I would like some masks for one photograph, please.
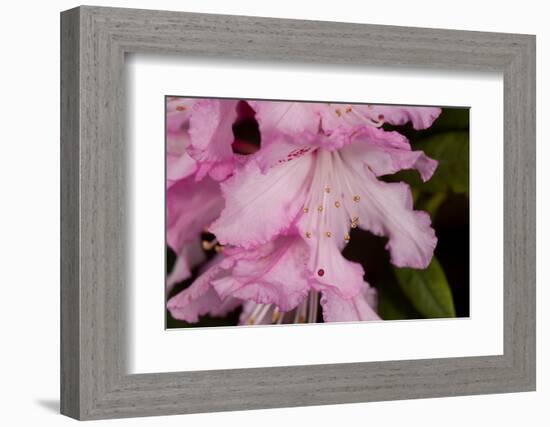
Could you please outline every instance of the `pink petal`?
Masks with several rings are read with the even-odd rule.
[[[166,283],[167,293],[169,293],[175,284],[179,283],[191,277],[191,269],[204,261],[205,257],[204,251],[203,251],[200,238],[197,239],[184,245],[177,256],[173,269],[166,279]]]
[[[394,125],[403,125],[409,122],[413,125],[414,129],[419,130],[429,128],[441,113],[441,108],[435,107],[405,106],[381,105],[369,105],[360,107],[362,113],[376,121],[385,122]]]
[[[220,216],[209,228],[217,237],[222,244],[228,244],[250,248],[267,242],[290,227],[292,222],[303,205],[312,163],[312,156],[303,156],[293,161],[273,167],[263,174],[256,162],[250,161],[230,178],[221,184],[225,202],[225,207]]]
[[[304,144],[304,139],[296,140],[293,136],[279,132],[273,132],[263,138],[261,149],[251,157],[260,167],[263,174],[271,167],[295,161],[303,156],[311,154],[315,147]],[[311,138],[308,142],[312,142]]]
[[[167,187],[171,186],[173,182],[191,175],[196,171],[196,162],[187,153],[187,149],[190,143],[190,139],[188,133],[188,129],[191,105],[187,105],[187,100],[181,98],[182,102],[186,101],[186,107],[179,105],[178,106],[186,109],[183,113],[175,110],[170,113],[170,108],[176,108],[169,103],[167,106],[167,123],[166,144],[167,166]],[[179,97],[176,101],[180,101]]]
[[[275,130],[292,135],[298,135],[305,132],[310,133],[316,133],[319,128],[320,118],[317,103],[299,102],[263,101],[248,101],[249,105],[253,108],[256,113],[256,119],[258,122],[262,136],[267,135]]]
[[[352,104],[331,104],[321,104],[320,113],[322,120],[321,127],[324,133],[330,136],[329,140],[335,138],[340,141],[340,147],[344,146],[349,140],[344,139],[345,135],[350,135],[356,131],[356,129],[366,126],[372,126],[373,122],[368,118],[361,114],[357,113],[357,106]]]
[[[206,174],[205,170],[210,171],[217,163],[223,163],[227,166],[223,171],[231,170],[233,157],[232,144],[234,140],[232,127],[236,120],[238,113],[236,108],[239,101],[235,100],[208,99],[204,99],[195,103],[190,120],[190,126],[189,133],[191,141],[188,151],[191,156],[198,162],[202,164],[201,173]],[[218,169],[216,177],[221,177],[220,172]],[[226,172],[222,179],[229,175]]]
[[[309,254],[307,247],[299,237],[293,236],[285,236],[265,245],[230,256],[234,263],[230,274],[222,278],[213,280],[211,283],[222,299],[231,296],[245,300],[252,300],[260,304],[275,304],[283,311],[287,311],[296,307],[306,296],[310,287],[310,283],[306,266]]]
[[[369,127],[374,129],[378,128],[387,122],[396,125],[401,125],[411,121],[416,129],[424,129],[430,126],[439,115],[442,110],[438,108],[426,107],[382,106],[378,105],[350,104],[320,104],[320,114],[322,119],[321,126],[323,133],[330,136],[329,141],[335,138],[339,141],[332,141],[332,144],[336,144],[342,147],[351,141],[346,136],[352,136],[355,132],[364,127]]]
[[[432,259],[437,240],[435,233],[431,226],[430,216],[425,212],[413,210],[412,196],[409,186],[404,183],[387,183],[377,180],[374,174],[355,157],[353,152],[346,150],[342,150],[342,156],[350,168],[350,182],[354,174],[357,178],[352,183],[355,193],[361,198],[356,203],[358,210],[358,224],[360,228],[368,230],[377,235],[388,236],[389,240],[386,247],[390,252],[392,263],[399,267],[426,268]]]
[[[323,291],[320,302],[323,308],[323,317],[325,322],[343,322],[364,321],[381,320],[369,301],[373,299],[372,295],[376,292],[366,283],[364,283],[362,290],[359,294],[351,298],[342,298],[339,294],[329,291]]]
[[[317,254],[317,258],[311,256],[308,265],[309,270],[317,283],[316,288],[323,291],[329,289],[333,292],[345,297],[356,295],[363,285],[364,270],[360,264],[348,260],[343,257],[339,249],[337,244],[325,244],[322,236],[318,238],[314,237],[306,239],[312,252]]]
[[[408,142],[405,137],[396,132],[386,132],[382,129],[376,128],[365,128],[356,135],[354,143],[345,149],[352,155],[361,159],[377,176],[391,174],[407,169],[417,169],[424,181],[429,180],[437,168],[438,162],[428,157],[421,151],[412,151]]]
[[[233,298],[221,299],[209,283],[212,279],[220,274],[220,269],[219,264],[215,263],[194,281],[192,285],[179,293],[168,301],[167,307],[171,314],[176,319],[183,320],[192,323],[197,322],[200,316],[207,314],[214,316],[222,316],[233,310],[241,304],[241,301]]]
[[[168,133],[172,133],[187,132],[189,124],[189,120],[191,116],[193,107],[196,101],[195,99],[179,97],[172,98],[168,98],[166,104],[166,129]]]
[[[166,168],[167,188],[172,186],[176,182],[187,177],[192,175],[197,169],[197,165],[196,161],[189,156],[186,152],[180,155],[174,155],[171,153],[167,152],[166,163]]]
[[[217,181],[222,181],[231,175],[237,164],[236,160],[232,157],[232,158],[223,161],[215,162],[196,162],[197,167],[196,169],[195,178],[198,182],[208,175],[213,179]]]
[[[203,229],[211,223],[219,214],[223,206],[223,201],[218,183],[210,178],[197,182],[191,177],[178,181],[167,190],[166,197],[167,225],[167,243],[178,255],[187,242],[191,242],[198,238]]]
[[[339,152],[335,152],[319,149],[312,155],[314,159],[313,174],[304,203],[304,207],[297,221],[297,226],[302,236],[310,249],[311,253],[308,264],[308,269],[319,285],[320,290],[327,287],[335,289],[346,297],[356,295],[362,287],[364,271],[360,265],[347,260],[342,256],[341,252],[346,242],[346,238],[349,231],[351,216],[344,196],[351,198],[345,178],[349,172],[339,159]]]

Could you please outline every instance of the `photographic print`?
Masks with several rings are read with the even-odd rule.
[[[469,317],[469,108],[457,107],[337,103],[325,102],[200,98],[167,95],[165,102],[166,186],[166,328],[177,328],[431,319]]]

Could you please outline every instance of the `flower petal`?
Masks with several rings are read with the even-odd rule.
[[[354,297],[350,298],[342,298],[340,295],[329,290],[323,291],[320,302],[323,308],[323,317],[325,322],[343,322],[364,321],[381,320],[371,303],[375,290],[365,282],[360,293]]]
[[[209,225],[219,214],[223,206],[223,201],[218,183],[210,178],[197,182],[191,177],[178,181],[167,190],[166,197],[167,227],[167,244],[179,255],[185,244],[196,240],[205,227]]]
[[[387,132],[379,128],[364,128],[361,132],[356,135],[354,139],[354,143],[344,149],[353,156],[359,158],[378,176],[396,173],[401,170],[410,169],[417,169],[424,181],[429,180],[437,168],[438,162],[428,157],[421,151],[412,151],[406,138],[397,132]]]
[[[340,141],[339,145],[341,146],[350,141],[343,138],[350,135],[358,129],[365,126],[372,126],[375,124],[368,118],[361,114],[357,113],[357,106],[352,104],[326,103],[320,104],[320,114],[322,119],[321,126],[323,133],[331,137],[329,140],[335,137]]]
[[[364,167],[360,159],[355,158],[352,152],[345,150],[341,150],[342,158],[348,166],[348,179],[357,195],[356,202],[358,213],[358,226],[375,234],[389,237],[386,247],[390,252],[392,263],[399,267],[426,268],[432,259],[437,240],[435,233],[431,226],[430,216],[425,212],[413,210],[413,203],[410,188],[406,183],[386,183],[378,180],[368,167]]]
[[[185,178],[192,175],[197,169],[197,162],[189,156],[186,152],[180,155],[175,155],[167,151],[166,164],[166,168],[167,188],[171,187],[176,182],[181,179]]]
[[[221,299],[209,283],[212,279],[220,274],[220,268],[218,263],[215,263],[196,279],[190,286],[179,293],[168,301],[167,307],[171,314],[176,319],[183,320],[192,323],[197,322],[200,316],[207,314],[214,316],[222,316],[238,307],[242,303],[240,300],[232,298]]]
[[[351,198],[344,178],[347,172],[338,159],[339,153],[320,149],[311,154],[314,159],[313,174],[303,209],[297,221],[297,227],[310,249],[311,253],[308,264],[308,269],[317,282],[320,290],[326,287],[332,288],[341,293],[345,297],[350,297],[356,295],[362,287],[364,271],[360,265],[347,260],[342,256],[341,251],[349,238],[348,234],[353,214],[346,204],[346,198]]]
[[[215,234],[221,243],[250,248],[267,242],[290,227],[292,222],[303,205],[312,163],[312,156],[303,156],[293,161],[270,168],[264,175],[256,162],[250,161],[241,169],[236,171],[234,175],[221,184],[222,191],[225,199],[225,207],[220,216],[209,228],[211,232]]]
[[[198,237],[197,239],[184,245],[177,256],[176,261],[172,270],[166,279],[166,283],[167,293],[169,293],[175,285],[191,277],[191,270],[205,260],[205,254],[202,248],[201,241]]]
[[[231,296],[245,300],[252,300],[260,304],[275,304],[283,311],[287,311],[296,307],[306,296],[310,287],[309,276],[306,267],[309,255],[307,245],[297,236],[286,236],[277,238],[275,241],[251,250],[242,250],[229,258],[235,261],[230,274],[222,278],[214,280],[211,283],[221,298]]]
[[[276,130],[283,133],[296,136],[305,132],[310,133],[314,133],[318,132],[320,119],[317,103],[299,102],[257,101],[248,101],[249,105],[255,110],[256,116],[262,136],[267,135]]]
[[[218,164],[223,163],[224,169],[218,169],[213,177],[223,179],[231,173],[233,164],[233,156],[232,145],[234,138],[232,127],[238,116],[237,107],[239,100],[204,99],[195,103],[191,117],[189,130],[190,140],[189,153],[201,166],[197,179],[201,179]]]
[[[189,125],[189,119],[191,115],[192,107],[196,101],[184,98],[171,98],[167,100],[166,113],[166,143],[167,165],[167,187],[171,186],[173,182],[186,177],[194,173],[196,169],[196,163],[187,153],[187,149],[190,143],[188,131]]]
[[[168,133],[174,133],[187,132],[189,124],[189,120],[191,116],[193,107],[196,101],[195,99],[179,97],[175,97],[171,98],[168,98],[166,104],[166,129]]]
[[[442,112],[441,108],[435,107],[407,106],[387,105],[370,105],[359,107],[360,111],[366,116],[374,120],[388,123],[394,125],[403,125],[411,121],[414,129],[419,130],[429,128]]]
[[[312,252],[317,254],[317,259],[311,257],[308,266],[310,273],[316,280],[317,284],[316,289],[323,291],[330,289],[333,293],[337,293],[343,297],[349,297],[357,295],[363,284],[364,269],[360,264],[350,261],[343,257],[336,244],[322,243],[323,237],[318,238],[312,238],[307,241]]]
[[[303,156],[309,155],[315,147],[304,144],[301,139],[299,143],[293,136],[279,132],[273,132],[265,137],[264,136],[261,149],[251,157],[260,167],[263,174],[272,167],[291,162]]]

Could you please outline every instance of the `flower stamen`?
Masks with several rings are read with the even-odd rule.
[[[281,314],[278,307],[275,307],[275,308],[272,313],[271,319],[273,323],[278,321],[279,318]]]
[[[209,251],[213,249],[218,245],[218,241],[216,237],[215,239],[211,241],[205,240],[202,241],[202,249],[205,251]]]
[[[311,291],[309,295],[308,314],[308,323],[316,323],[317,319],[317,301],[318,295],[317,291]]]

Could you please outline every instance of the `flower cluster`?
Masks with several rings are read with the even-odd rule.
[[[428,213],[414,210],[410,187],[403,182],[389,183],[378,178],[405,169],[416,169],[425,182],[431,177],[438,163],[420,151],[413,151],[407,139],[400,133],[384,129],[383,124],[398,125],[410,123],[414,129],[428,129],[441,112],[440,108],[369,105],[175,98],[167,99],[167,243],[177,256],[175,265],[167,280],[168,289],[191,276],[191,270],[205,261],[205,250],[216,248],[216,255],[210,258],[192,284],[169,300],[167,306],[174,318],[196,323],[201,315],[222,316],[242,305],[241,324],[317,322],[319,302],[324,321],[376,320],[376,290],[365,281],[363,267],[342,257],[342,250],[349,243],[351,229],[360,228],[388,238],[386,247],[395,266],[423,269],[430,263],[437,241]],[[233,126],[245,118],[254,119],[259,127],[261,147],[252,149],[234,136]],[[200,240],[205,229],[215,237],[209,241]]]

